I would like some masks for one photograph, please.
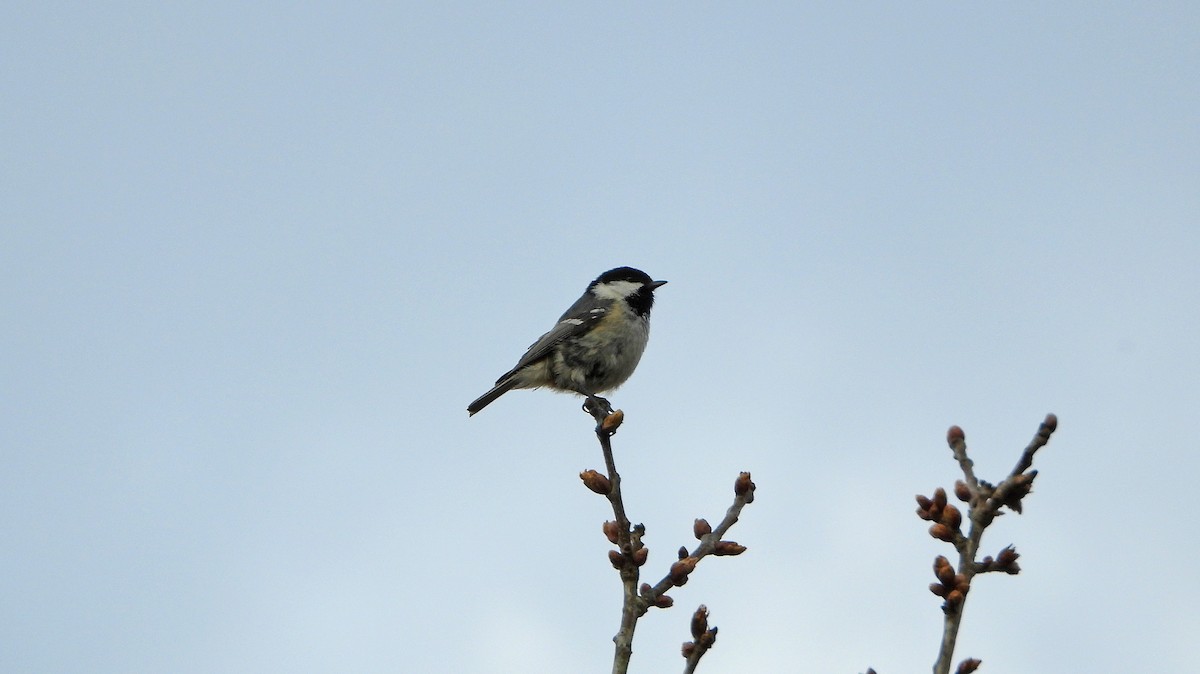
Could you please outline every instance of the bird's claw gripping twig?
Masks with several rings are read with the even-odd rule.
[[[597,420],[598,423],[608,416],[612,414],[614,410],[607,399],[593,395],[588,395],[582,406],[583,410]]]

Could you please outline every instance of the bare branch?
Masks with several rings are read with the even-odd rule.
[[[1016,575],[1020,570],[1017,560],[1020,556],[1010,544],[994,557],[989,556],[975,561],[984,531],[1005,506],[1020,514],[1023,498],[1030,493],[1037,471],[1030,470],[1035,453],[1046,444],[1057,426],[1057,418],[1050,413],[1041,424],[1034,438],[1024,450],[1015,468],[999,485],[994,486],[976,477],[961,427],[952,426],[947,433],[947,441],[965,479],[955,484],[955,496],[968,504],[969,531],[964,535],[961,530],[962,517],[953,505],[948,504],[944,490],[937,489],[933,498],[918,496],[918,517],[935,522],[930,528],[930,536],[953,544],[958,554],[957,571],[946,557],[940,556],[934,561],[934,572],[939,582],[930,585],[931,592],[944,599],[942,609],[944,613],[943,632],[937,659],[933,667],[934,674],[949,674],[966,598],[973,579],[978,573],[1001,572]],[[979,668],[980,660],[966,658],[957,667],[958,674],[969,674]]]
[[[1047,414],[1034,437],[1024,450],[1020,460],[1011,473],[1014,476],[1022,473],[1032,465],[1034,455],[1039,449],[1047,444],[1052,433],[1056,430],[1058,421],[1055,414]]]
[[[626,515],[621,492],[621,478],[616,469],[611,443],[611,437],[623,421],[623,412],[611,410],[607,404],[597,404],[590,399],[585,409],[597,420],[596,434],[600,444],[607,468],[607,491],[596,490],[586,477],[583,481],[593,490],[606,496],[613,509],[615,519],[613,527],[606,526],[606,536],[610,530],[615,530],[617,550],[610,551],[610,561],[619,572],[623,589],[622,615],[619,630],[613,639],[615,646],[612,674],[626,674],[632,653],[632,642],[637,620],[645,611],[637,595],[637,583],[639,576],[639,568],[647,559],[648,552],[641,544],[640,538],[643,530],[639,524],[636,540]],[[584,471],[581,476],[592,474],[596,471]]]
[[[742,472],[735,482],[735,498],[733,504],[727,509],[725,517],[711,532],[698,536],[700,543],[693,551],[687,553],[686,548],[680,548],[680,560],[672,565],[670,572],[654,585],[648,588],[644,586],[642,594],[643,598],[650,602],[673,587],[685,584],[688,576],[701,559],[711,554],[720,555],[738,555],[747,548],[730,541],[721,540],[726,532],[737,522],[743,508],[753,501],[756,487],[750,478],[750,472]]]
[[[646,530],[642,524],[632,526],[626,514],[621,491],[621,479],[616,467],[610,438],[623,422],[623,412],[611,408],[602,398],[589,398],[583,408],[598,422],[595,431],[601,447],[607,470],[606,476],[592,470],[585,470],[579,476],[590,490],[607,498],[613,510],[614,520],[603,523],[603,533],[618,548],[609,552],[609,561],[619,572],[623,589],[623,600],[620,627],[613,639],[615,646],[612,674],[623,674],[627,672],[632,653],[632,644],[637,622],[651,607],[667,608],[673,605],[673,599],[665,594],[668,589],[685,584],[699,560],[708,555],[731,556],[740,554],[746,550],[744,546],[721,538],[737,520],[743,507],[754,500],[755,486],[748,472],[740,473],[734,484],[735,500],[715,529],[704,520],[697,519],[693,530],[700,542],[695,551],[689,553],[682,547],[678,560],[672,564],[666,576],[653,587],[645,583],[639,588],[640,567],[647,562],[649,550],[641,543]],[[694,661],[689,658],[689,673],[715,640],[717,628],[705,628],[692,644]],[[706,622],[707,609],[703,607]]]

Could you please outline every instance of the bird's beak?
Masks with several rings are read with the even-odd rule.
[[[668,282],[664,280],[654,281],[648,284],[648,286],[652,291],[663,285],[664,285]]]

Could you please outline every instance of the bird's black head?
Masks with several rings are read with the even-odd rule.
[[[630,267],[619,267],[603,273],[589,285],[589,291],[599,297],[614,299],[625,299],[633,310],[640,315],[649,314],[654,301],[653,291],[667,282],[665,281],[655,281],[643,271]]]

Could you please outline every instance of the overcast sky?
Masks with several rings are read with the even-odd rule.
[[[943,436],[959,423],[983,478],[1003,478],[1047,411],[1061,418],[1023,516],[1003,516],[985,535],[985,554],[1016,543],[1024,573],[980,577],[971,593],[957,657],[981,657],[986,672],[1194,670],[1200,545],[1193,521],[1200,383],[1200,10],[1195,3],[958,2],[719,4],[217,3],[8,3],[0,35],[0,671],[42,673],[608,672],[621,595],[600,526],[612,513],[576,476],[603,464],[589,421],[572,397],[519,390],[469,420],[465,410],[604,269],[629,264],[671,283],[659,290],[650,344],[636,376],[610,398],[628,417],[614,441],[631,519],[647,524],[648,579],[661,578],[698,516],[720,519],[739,470],[752,470],[759,494],[729,537],[749,547],[741,557],[705,559],[670,611],[652,611],[639,626],[632,672],[681,672],[690,611],[704,602],[721,634],[700,672],[922,672],[933,663],[942,622],[930,564],[950,547],[927,537],[912,499],[959,476]]]

